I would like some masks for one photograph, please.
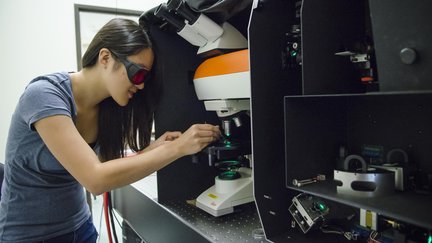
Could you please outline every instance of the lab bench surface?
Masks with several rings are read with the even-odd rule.
[[[214,217],[191,204],[190,202],[180,201],[175,201],[164,203],[158,203],[154,195],[147,193],[141,182],[141,185],[137,184],[130,185],[113,191],[112,196],[113,206],[122,217],[141,238],[146,242],[168,243],[175,242],[258,242],[266,242],[261,226],[256,208],[254,203],[246,204],[236,208],[234,213],[218,217]],[[144,187],[148,188],[148,184],[144,183]]]

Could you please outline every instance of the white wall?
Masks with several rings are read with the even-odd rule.
[[[167,0],[59,0],[0,0],[0,119],[0,163],[4,163],[6,141],[11,117],[20,96],[27,83],[36,76],[58,71],[77,71],[74,4],[80,4],[143,11],[152,8]]]

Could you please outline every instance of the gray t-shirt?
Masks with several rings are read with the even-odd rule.
[[[33,127],[34,123],[43,118],[55,115],[65,115],[74,119],[76,115],[76,108],[72,91],[70,76],[66,73],[55,73],[50,75],[39,77],[31,81],[20,98],[12,118],[6,148],[4,182],[1,190],[0,213],[0,242],[31,242],[40,241],[71,232],[79,228],[90,216],[89,208],[86,202],[85,195],[83,188],[54,157]]]

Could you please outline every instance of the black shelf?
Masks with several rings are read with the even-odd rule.
[[[334,171],[338,165],[339,147],[343,146],[348,149],[348,154],[362,154],[362,146],[367,145],[379,146],[383,148],[383,155],[393,148],[403,148],[409,155],[409,163],[424,171],[431,173],[432,169],[432,154],[431,149],[432,143],[432,91],[409,91],[407,92],[382,92],[363,94],[340,94],[289,96],[285,97],[285,135],[286,165],[286,185],[288,189],[305,192],[343,204],[358,208],[370,210],[382,215],[414,225],[428,229],[432,229],[432,211],[430,207],[432,200],[432,194],[421,194],[413,191],[397,192],[388,196],[366,197],[338,194],[336,190],[336,183],[332,180]],[[315,183],[299,188],[292,185],[292,180],[310,178],[319,174],[327,175],[327,181]]]
[[[288,188],[297,191],[313,195],[340,203],[363,209],[370,210],[388,217],[428,229],[432,228],[432,212],[431,208],[432,202],[432,195],[425,195],[413,192],[396,192],[392,195],[372,198],[356,197],[337,193],[336,185],[336,181],[321,181],[316,183],[307,185],[300,187],[289,186]]]

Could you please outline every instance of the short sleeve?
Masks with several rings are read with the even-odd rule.
[[[39,120],[50,116],[59,115],[64,115],[72,117],[72,105],[68,94],[60,87],[46,80],[38,80],[37,82],[33,82],[28,85],[21,97],[19,101],[18,108],[19,113],[24,121],[32,131],[34,129],[33,124]]]

